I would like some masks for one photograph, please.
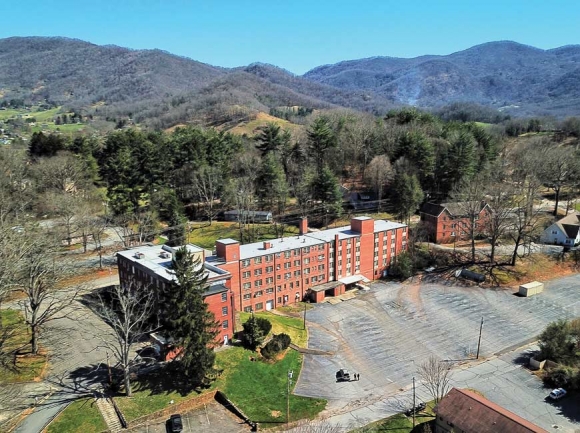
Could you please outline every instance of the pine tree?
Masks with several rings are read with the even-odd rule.
[[[263,157],[264,156],[272,152],[277,152],[284,147],[290,142],[290,133],[286,130],[281,130],[281,127],[273,123],[268,123],[268,124],[259,128],[259,132],[254,138],[257,143],[256,148],[261,151]]]
[[[207,281],[207,275],[201,261],[194,261],[194,255],[188,251],[186,247],[182,247],[175,253],[172,263],[172,271],[175,276],[175,280],[166,293],[163,302],[165,306],[165,319],[164,328],[173,339],[177,347],[182,348],[181,357],[177,364],[180,371],[191,385],[198,385],[203,383],[207,373],[211,371],[216,356],[212,348],[218,332],[218,325],[213,314],[209,310],[203,296],[208,286]]]
[[[308,135],[309,151],[316,163],[318,176],[323,172],[325,157],[328,149],[336,147],[337,143],[336,135],[332,129],[329,120],[324,117],[318,117],[313,123],[307,132]]]

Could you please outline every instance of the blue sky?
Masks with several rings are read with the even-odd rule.
[[[376,56],[412,57],[424,54],[448,54],[480,43],[497,40],[512,40],[546,49],[564,45],[580,43],[580,1],[576,0],[476,0],[363,0],[353,1],[331,0],[252,0],[216,0],[196,1],[174,0],[94,0],[90,1],[48,0],[0,0],[0,38],[15,36],[67,36],[102,44],[113,44],[137,49],[157,48],[217,66],[234,67],[258,61],[274,64],[300,74],[316,66],[345,60]]]

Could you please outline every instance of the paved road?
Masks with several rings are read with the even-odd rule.
[[[295,390],[300,395],[325,398],[329,400],[327,414],[331,415],[382,402],[409,386],[418,365],[432,355],[461,364],[472,358],[476,351],[481,317],[485,320],[482,336],[481,357],[488,358],[508,348],[520,346],[538,335],[547,324],[558,319],[580,317],[580,276],[576,275],[548,283],[545,292],[535,297],[523,298],[515,296],[511,291],[428,284],[396,284],[374,283],[370,292],[359,295],[354,299],[336,305],[322,304],[308,312],[310,338],[308,347],[331,352],[330,356],[305,355],[304,366]],[[362,374],[359,382],[335,383],[334,374],[341,367]]]
[[[50,371],[44,381],[21,395],[19,399],[13,403],[13,408],[20,409],[34,406],[37,397],[40,402],[33,412],[21,422],[15,431],[21,433],[31,433],[40,432],[48,422],[71,402],[82,396],[92,395],[94,390],[99,389],[99,366],[104,367],[106,363],[106,352],[96,334],[100,333],[104,335],[107,331],[106,325],[87,308],[77,302],[67,310],[67,317],[51,322],[43,337],[43,345],[49,348]],[[94,280],[91,287],[95,288],[118,283],[118,275]],[[48,392],[53,392],[48,399],[44,399]]]

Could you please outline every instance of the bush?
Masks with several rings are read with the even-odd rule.
[[[288,348],[291,342],[291,339],[289,335],[283,333],[283,334],[276,335],[263,347],[261,352],[263,357],[270,359],[274,357],[279,353],[283,351]]]
[[[545,378],[546,382],[552,386],[557,388],[562,387],[568,390],[575,389],[579,388],[580,369],[572,367],[561,365],[548,371]]]
[[[406,252],[400,254],[397,258],[396,262],[391,266],[390,273],[393,276],[404,280],[414,275],[414,271],[413,262],[411,256]]]
[[[263,341],[266,336],[270,331],[272,327],[271,323],[267,319],[258,317],[252,316],[243,324],[243,342],[245,346],[254,351]]]

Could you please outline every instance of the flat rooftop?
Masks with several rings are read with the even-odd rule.
[[[328,242],[333,241],[338,234],[339,240],[351,238],[360,236],[360,232],[351,230],[351,225],[309,233],[305,236],[311,237]],[[380,220],[374,220],[374,233],[400,228],[404,227],[407,225],[395,222]],[[370,217],[357,217],[356,220],[366,220],[371,219]]]
[[[258,256],[279,253],[299,248],[310,247],[323,244],[325,243],[321,240],[303,235],[301,236],[293,236],[275,239],[267,241],[254,243],[250,244],[240,245],[240,259],[242,260]],[[264,242],[270,242],[270,248],[264,250]]]
[[[171,271],[172,259],[174,252],[181,247],[171,247],[159,245],[143,246],[118,252],[117,254],[136,264],[141,267],[145,268],[154,274],[168,281],[173,281],[176,277]],[[214,266],[204,263],[203,265],[210,281],[221,277],[226,278],[230,276],[229,272],[223,270]],[[184,246],[192,253],[199,253],[205,251],[201,248],[192,244],[188,244]],[[138,252],[141,258],[137,258]]]

